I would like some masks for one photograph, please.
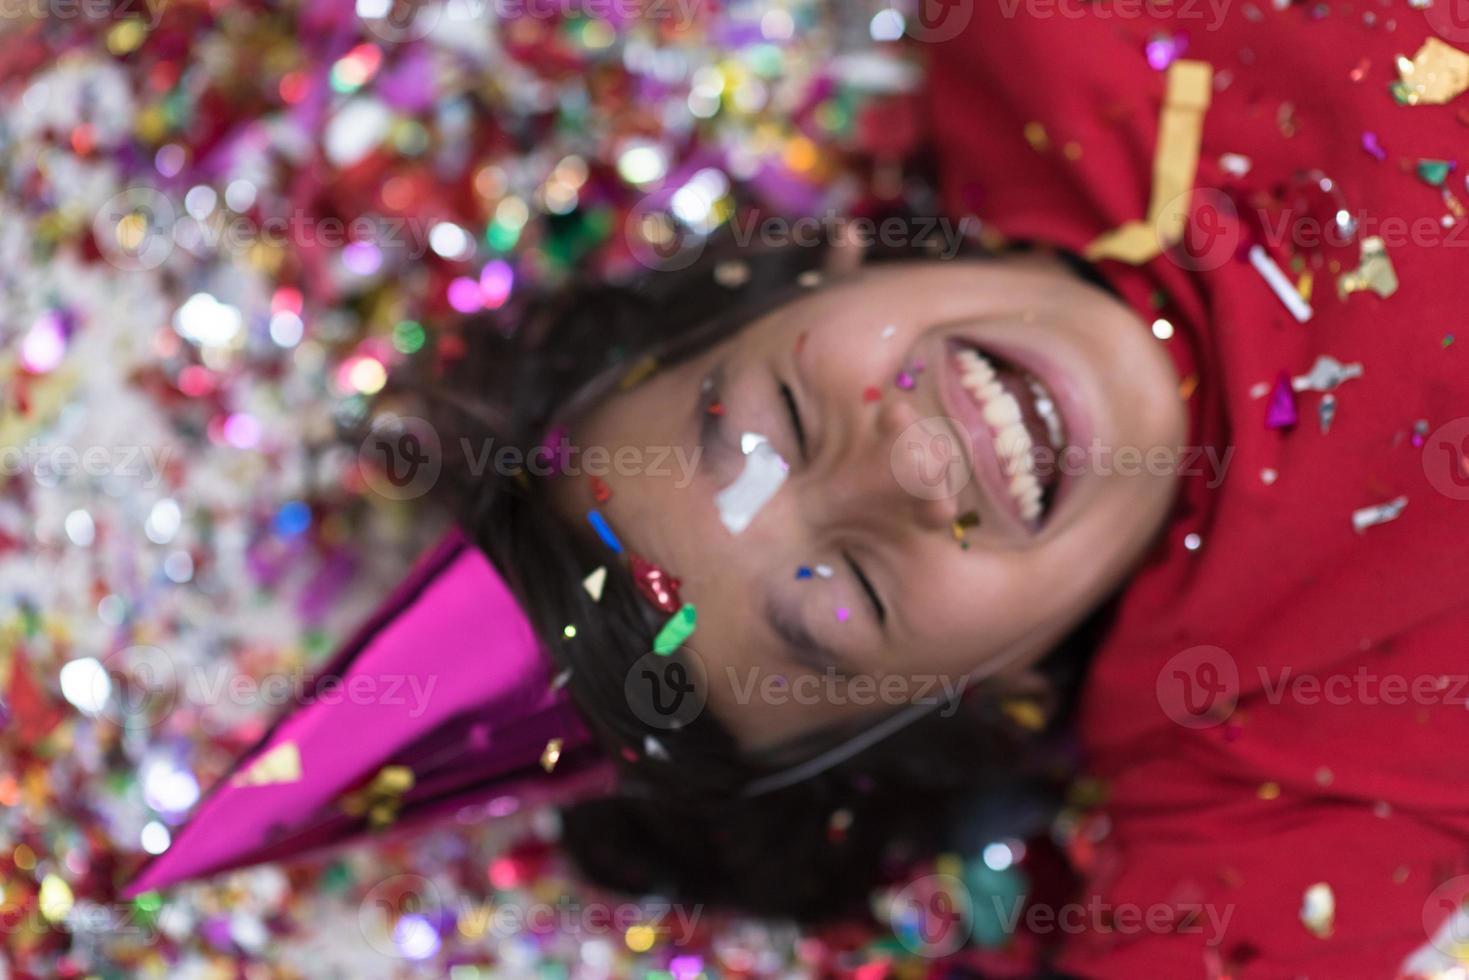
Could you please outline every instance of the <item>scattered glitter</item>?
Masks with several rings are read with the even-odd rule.
[[[1157,71],[1164,71],[1187,50],[1188,45],[1186,36],[1182,34],[1171,35],[1165,34],[1155,34],[1145,44],[1145,56],[1150,67]]]
[[[715,268],[714,275],[716,283],[726,288],[735,289],[743,286],[748,283],[751,275],[748,263],[736,260],[721,261]]]
[[[1268,486],[1272,485],[1278,480],[1279,474],[1276,469],[1266,468],[1261,470],[1261,481]]]
[[[583,587],[586,593],[591,597],[594,602],[600,602],[607,578],[607,569],[603,566],[596,569],[583,579]]]
[[[602,515],[595,509],[588,512],[588,519],[604,544],[616,553],[622,553],[622,545]]]
[[[1371,527],[1396,520],[1407,506],[1408,500],[1407,496],[1401,496],[1387,502],[1358,509],[1352,515],[1353,528],[1359,534]]]
[[[1175,329],[1172,323],[1165,319],[1160,318],[1154,320],[1151,327],[1153,335],[1160,340],[1168,340],[1174,337]]]
[[[1300,421],[1291,379],[1283,370],[1278,376],[1272,389],[1267,408],[1265,425],[1271,429],[1283,429],[1292,427]]]
[[[1261,245],[1255,244],[1249,249],[1248,256],[1251,265],[1285,306],[1297,322],[1304,323],[1311,319],[1313,312],[1311,307],[1274,260]]]
[[[850,619],[851,613],[849,607],[838,607],[835,611],[835,616],[838,622],[845,623]]]
[[[645,756],[651,759],[666,761],[669,757],[667,750],[657,738],[651,735],[645,735],[643,743],[643,751]]]
[[[1325,393],[1322,398],[1318,408],[1318,417],[1321,434],[1328,434],[1335,417],[1337,409],[1337,400],[1335,394]]]
[[[1333,933],[1336,908],[1335,896],[1331,886],[1324,882],[1319,882],[1308,887],[1303,894],[1299,917],[1306,929],[1318,938],[1327,938]]]
[[[1383,298],[1391,297],[1398,289],[1398,280],[1395,269],[1381,238],[1374,235],[1361,241],[1360,263],[1357,269],[1343,272],[1338,279],[1338,291],[1340,298],[1345,299],[1349,294],[1364,290],[1370,290]]]
[[[544,747],[540,757],[540,765],[547,774],[553,772],[562,755],[564,741],[560,738],[550,738]]]
[[[863,400],[869,403],[878,402],[881,398],[881,391],[875,386],[869,386],[863,390]]]
[[[48,313],[37,319],[20,341],[20,360],[26,371],[32,374],[40,375],[49,373],[61,365],[66,355],[67,341],[62,319],[54,313]]]
[[[1397,58],[1399,79],[1393,88],[1394,97],[1406,105],[1446,104],[1469,88],[1469,55],[1434,37],[1429,37],[1411,59]]]
[[[1185,549],[1191,552],[1196,552],[1202,547],[1202,537],[1197,533],[1191,532],[1186,535],[1184,539],[1184,545]]]
[[[1367,153],[1380,162],[1386,160],[1388,155],[1386,150],[1382,147],[1376,133],[1369,131],[1363,131],[1361,138],[1361,145]]]
[[[894,381],[896,387],[902,390],[913,390],[916,386],[916,381],[913,375],[907,371],[902,371],[897,374]]]
[[[680,581],[670,576],[659,566],[637,555],[629,555],[629,571],[640,594],[655,608],[667,614],[673,614],[681,608],[682,602],[679,596]]]
[[[1420,159],[1416,165],[1416,174],[1429,186],[1442,187],[1456,165],[1448,160]]]
[[[1327,355],[1320,355],[1307,373],[1292,378],[1291,386],[1296,392],[1305,391],[1329,392],[1334,390],[1346,381],[1360,378],[1365,371],[1361,363],[1344,364],[1336,359]]]
[[[666,622],[655,637],[653,645],[653,652],[665,656],[670,655],[682,645],[695,631],[697,623],[697,612],[694,606],[686,603]]]

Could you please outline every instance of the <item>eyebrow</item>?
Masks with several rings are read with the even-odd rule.
[[[772,597],[767,600],[765,611],[768,623],[772,631],[790,650],[796,662],[810,669],[820,671],[831,670],[843,677],[853,676],[857,672],[849,660],[829,646],[816,639],[803,622],[791,616]]]

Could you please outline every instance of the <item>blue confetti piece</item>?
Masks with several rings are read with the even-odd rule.
[[[606,521],[598,511],[594,509],[588,513],[588,518],[594,529],[603,542],[616,553],[622,553],[623,549],[618,539]]]
[[[289,501],[281,506],[274,518],[274,527],[277,533],[285,537],[291,537],[301,534],[310,527],[312,517],[310,507],[302,501]]]
[[[812,569],[806,566],[799,566],[796,572],[796,579],[799,580],[809,579],[813,577],[813,573]]]

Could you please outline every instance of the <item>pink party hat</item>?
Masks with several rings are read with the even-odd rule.
[[[374,828],[403,827],[463,811],[499,817],[533,804],[563,804],[612,792],[614,771],[577,714],[566,691],[552,684],[554,665],[512,593],[484,554],[455,532],[424,557],[403,584],[321,674],[333,686],[314,685],[207,795],[167,851],[150,861],[124,891],[127,896],[246,865],[289,858],[350,841]]]

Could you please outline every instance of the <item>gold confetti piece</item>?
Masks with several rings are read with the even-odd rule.
[[[1213,69],[1206,62],[1179,60],[1168,69],[1166,91],[1159,121],[1158,143],[1154,158],[1152,192],[1146,220],[1130,222],[1097,238],[1086,248],[1085,257],[1092,261],[1110,258],[1136,265],[1150,260],[1182,239],[1198,166],[1204,117],[1211,100]]]
[[[562,738],[552,738],[546,744],[540,757],[540,763],[545,772],[550,773],[554,770],[561,756],[564,742]]]
[[[1464,218],[1466,213],[1465,209],[1463,205],[1447,186],[1442,189],[1442,196],[1445,206],[1448,210],[1451,216],[1456,220]]]
[[[650,354],[644,356],[625,373],[618,384],[619,389],[623,391],[631,390],[639,385],[652,375],[658,366],[657,358]]]
[[[594,602],[600,602],[607,577],[607,568],[599,567],[583,579],[583,585],[584,589]]]
[[[302,776],[302,768],[298,745],[288,740],[269,750],[231,780],[232,786],[258,786],[298,782]]]
[[[1308,303],[1311,298],[1314,286],[1314,277],[1312,272],[1306,271],[1301,274],[1296,284],[1296,289],[1302,300]]]
[[[342,795],[339,805],[346,814],[356,817],[366,816],[369,824],[373,829],[383,829],[395,821],[405,793],[413,787],[415,781],[413,771],[408,766],[388,765],[379,770],[370,783],[355,791]]]
[[[1025,138],[1032,148],[1038,152],[1046,152],[1050,147],[1050,139],[1045,127],[1041,122],[1033,121],[1026,124],[1023,131]]]
[[[1344,300],[1351,293],[1369,290],[1384,298],[1390,297],[1397,291],[1399,283],[1393,264],[1380,237],[1372,236],[1361,241],[1361,260],[1358,268],[1343,272],[1337,281],[1339,297]]]
[[[1334,892],[1329,883],[1319,882],[1308,887],[1303,894],[1302,903],[1299,914],[1300,920],[1307,930],[1319,938],[1328,938],[1333,933],[1336,907]]]
[[[1400,83],[1395,92],[1407,105],[1435,105],[1448,103],[1469,88],[1469,54],[1457,49],[1437,38],[1428,38],[1411,60],[1401,57],[1396,60]]]
[[[1005,700],[1001,706],[1003,712],[1010,721],[1018,727],[1026,731],[1039,731],[1045,727],[1046,721],[1046,714],[1034,700],[1021,698]]]
[[[1277,799],[1280,795],[1281,789],[1278,783],[1272,781],[1261,784],[1257,791],[1258,798],[1262,800],[1269,801]]]

